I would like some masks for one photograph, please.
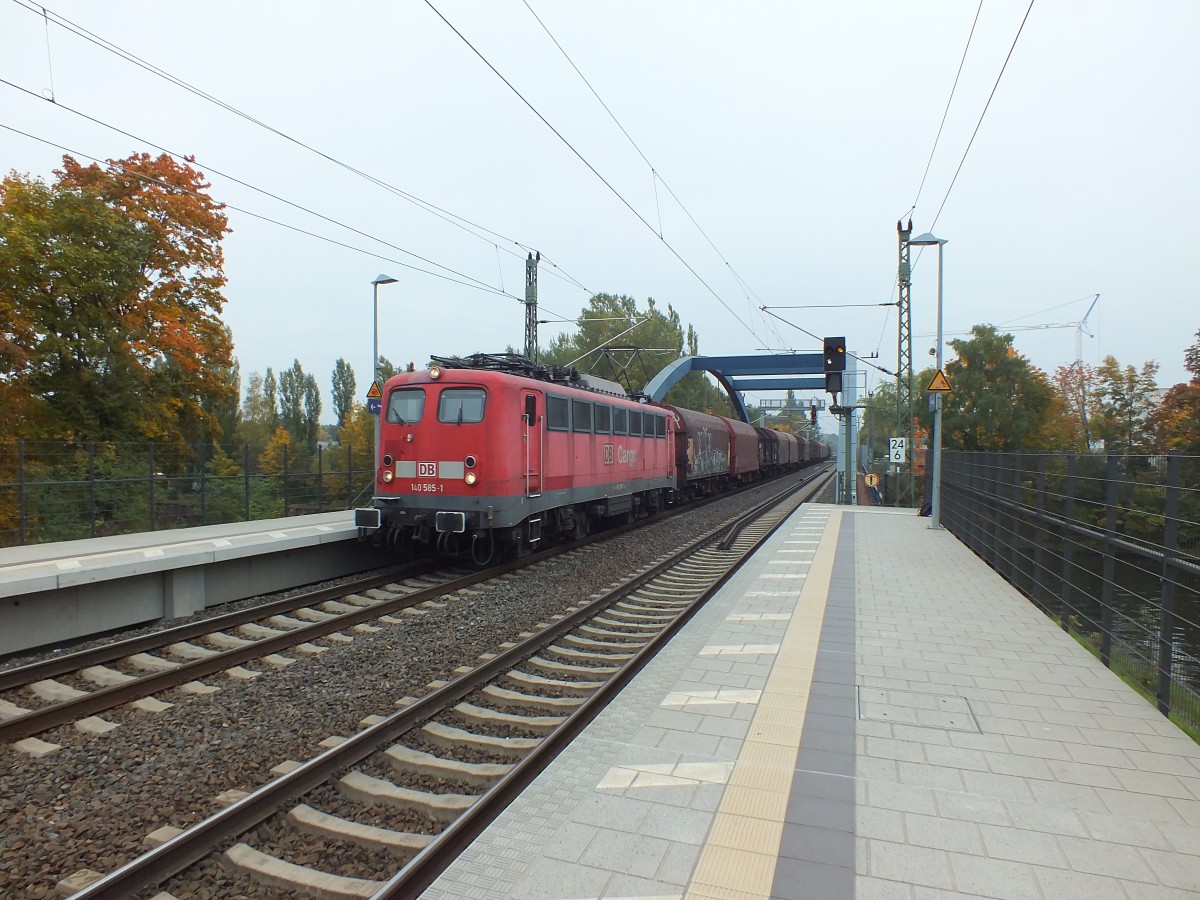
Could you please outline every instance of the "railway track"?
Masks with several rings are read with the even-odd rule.
[[[212,861],[241,877],[314,896],[411,897],[429,884],[662,647],[794,508],[825,488],[831,476],[821,474],[705,536],[598,597],[572,607],[567,614],[482,657],[447,683],[434,683],[421,698],[406,698],[401,709],[303,763],[288,763],[273,781],[83,889],[77,898],[129,898],[161,886],[171,893],[190,894]],[[329,866],[342,859],[343,872],[322,871],[291,861],[320,855]]]
[[[0,671],[0,743],[16,743],[73,722],[82,732],[103,733],[117,726],[100,718],[98,714],[127,705],[150,713],[168,708],[153,696],[178,687],[185,693],[203,695],[219,689],[201,680],[219,674],[244,681],[291,665],[301,656],[315,656],[327,648],[316,642],[348,642],[354,639],[347,632],[375,630],[372,620],[395,625],[389,617],[504,574],[640,526],[636,523],[600,532],[585,539],[486,570],[466,572],[433,562],[415,564],[397,582],[395,573],[325,588],[98,647]],[[22,748],[36,754],[50,751],[58,745],[35,741]],[[257,661],[257,670],[244,666]]]

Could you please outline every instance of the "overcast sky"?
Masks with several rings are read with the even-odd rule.
[[[813,335],[846,334],[850,349],[896,369],[895,285],[898,217],[912,215],[914,230],[945,237],[944,329],[948,340],[985,321],[1013,331],[1018,349],[1049,373],[1075,358],[1076,326],[1099,293],[1081,349],[1087,364],[1111,353],[1123,364],[1161,363],[1160,386],[1186,380],[1182,355],[1200,327],[1200,248],[1190,225],[1200,207],[1200,5],[1193,0],[1035,2],[965,161],[963,156],[1029,6],[1028,0],[985,0],[928,175],[917,195],[979,5],[975,1],[775,2],[473,0],[253,3],[214,0],[188,9],[169,3],[49,0],[46,9],[286,135],[282,137],[80,38],[17,0],[0,0],[0,78],[57,101],[57,106],[0,83],[0,122],[88,157],[117,158],[159,146],[195,156],[229,210],[226,309],[244,376],[300,361],[326,391],[338,356],[354,365],[361,395],[369,384],[373,278],[382,272],[398,279],[379,293],[381,353],[398,363],[523,345],[524,246],[541,250],[541,318],[574,318],[594,291],[670,303],[699,333],[704,355],[821,349]],[[926,252],[914,270],[914,365],[924,366],[935,343],[936,253]],[[0,168],[49,178],[63,151],[0,128]],[[574,153],[435,12],[434,6],[570,145]],[[532,13],[537,15],[637,145],[624,136]],[[352,232],[248,188],[227,175],[350,227]],[[433,215],[398,194],[406,193],[472,224]],[[320,240],[247,215],[267,216],[349,246]],[[76,116],[67,107],[138,136],[138,141]],[[547,324],[543,342],[568,325]]]

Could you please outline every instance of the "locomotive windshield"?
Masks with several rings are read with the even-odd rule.
[[[481,388],[447,388],[441,392],[438,409],[438,419],[440,423],[454,424],[477,423],[482,421],[484,413],[485,393]]]
[[[422,419],[425,396],[424,390],[418,389],[401,389],[391,392],[389,399],[387,413],[387,422],[395,424],[415,424]]]

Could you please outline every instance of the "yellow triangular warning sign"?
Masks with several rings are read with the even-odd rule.
[[[926,391],[933,392],[951,392],[952,388],[948,380],[941,370],[938,370],[928,386]]]
[[[366,395],[366,399],[381,399],[381,391],[378,382],[373,382]]]

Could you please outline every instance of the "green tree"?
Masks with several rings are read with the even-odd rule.
[[[2,422],[6,435],[46,439],[101,439],[136,436],[140,401],[127,402],[146,383],[122,322],[113,312],[145,286],[141,270],[150,255],[150,238],[97,196],[25,179],[13,174],[0,185],[0,307],[5,322],[0,350],[0,381],[6,392]]]
[[[972,451],[989,450],[1007,452],[1048,450],[1050,425],[1055,415],[1055,396],[1045,373],[1033,366],[1014,349],[1012,335],[1000,333],[993,325],[976,325],[971,329],[972,338],[950,341],[957,358],[945,364],[945,372],[954,390],[943,396],[943,447]],[[932,416],[922,396],[914,405],[919,423],[932,434]],[[922,387],[927,386],[935,372],[926,369],[913,383]]]
[[[875,455],[882,455],[887,451],[889,438],[899,436],[897,420],[897,390],[894,382],[883,381],[867,396],[859,436],[860,442],[870,447]],[[907,438],[907,429],[903,435]]]
[[[320,428],[321,400],[319,386],[313,376],[304,372],[297,358],[291,367],[279,375],[280,414],[282,426],[292,435],[298,448],[303,448],[309,451],[315,450]]]
[[[393,376],[399,372],[395,364],[390,361],[387,357],[381,355],[379,359],[379,379],[384,383]]]
[[[344,424],[353,407],[355,399],[356,383],[354,371],[345,359],[338,357],[332,375],[332,396],[337,425],[340,429]]]
[[[267,421],[272,432],[278,427],[280,420],[278,393],[278,381],[272,368],[268,366],[262,385],[262,392],[267,414]]]
[[[1155,378],[1160,365],[1152,360],[1144,363],[1140,371],[1129,365],[1122,367],[1113,355],[1108,355],[1097,369],[1098,385],[1098,407],[1094,419],[1097,436],[1104,441],[1105,451],[1135,454],[1149,452],[1152,442],[1147,424],[1156,407],[1155,396],[1157,389]]]
[[[250,376],[242,405],[238,433],[239,442],[249,445],[255,458],[265,447],[270,437],[274,432],[276,415],[270,406],[266,395],[264,377],[254,371]]]
[[[229,366],[221,368],[218,375],[226,385],[226,391],[221,396],[207,399],[204,403],[205,409],[216,421],[220,435],[225,439],[225,446],[231,448],[235,445],[241,421],[241,412],[239,401],[241,390],[240,364],[235,357]],[[232,346],[232,331],[226,326],[227,335]]]
[[[581,370],[620,383],[628,392],[639,391],[666,365],[684,355],[698,355],[700,337],[690,325],[685,333],[677,313],[669,304],[664,314],[652,298],[648,298],[645,309],[640,309],[633,297],[603,294],[594,295],[577,321],[578,331],[557,335],[547,347],[539,349],[539,362],[548,365],[571,365]],[[728,397],[702,373],[691,373],[674,386],[665,399],[669,403],[693,409],[728,414],[730,407]]]

